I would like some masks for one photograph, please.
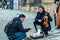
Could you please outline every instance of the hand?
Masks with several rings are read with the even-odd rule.
[[[44,18],[48,18],[48,16],[44,16]]]
[[[31,30],[31,28],[27,28],[25,29]]]
[[[27,28],[30,30],[31,30],[31,28]]]
[[[38,22],[41,22],[43,20],[39,19]]]

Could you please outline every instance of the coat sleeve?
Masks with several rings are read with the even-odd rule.
[[[35,21],[38,21],[39,16],[38,18],[39,13],[38,12],[36,18],[35,16]]]
[[[51,21],[52,21],[52,18],[48,12],[48,20]]]
[[[22,23],[17,23],[19,24],[18,27],[21,33],[22,31],[24,33],[29,31],[31,29],[24,29]]]

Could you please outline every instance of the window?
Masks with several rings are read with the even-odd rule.
[[[34,6],[34,1],[36,0],[29,0],[29,4],[30,6]]]
[[[34,2],[35,6],[38,6],[42,4],[42,0],[35,0],[35,4]]]
[[[42,0],[19,0],[19,5],[23,6],[23,7],[27,5],[32,6],[39,6],[42,2]]]
[[[24,6],[26,6],[26,0],[19,0],[19,5]]]
[[[24,4],[22,5],[26,6],[26,0],[24,0]]]
[[[29,0],[30,3],[28,4],[31,6],[40,6],[42,4],[42,0]]]

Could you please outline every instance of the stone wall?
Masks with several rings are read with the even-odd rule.
[[[56,9],[56,5],[54,4],[54,0],[42,0],[42,4],[45,7],[46,11],[48,11],[50,14],[54,14]],[[28,11],[28,12],[36,12],[38,8],[38,6],[31,6],[28,4],[26,6],[23,7],[21,5],[19,6],[19,10],[22,10],[22,11]],[[27,3],[30,3],[31,1],[30,0],[27,0]],[[20,0],[21,1],[21,0]],[[33,0],[32,1],[33,1]]]
[[[51,14],[52,14],[56,13],[56,4],[54,4],[54,0],[44,0],[43,3],[44,6],[46,11],[47,11]]]

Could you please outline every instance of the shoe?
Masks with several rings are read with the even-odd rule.
[[[43,34],[43,37],[45,35],[44,32],[40,32],[40,34]]]

